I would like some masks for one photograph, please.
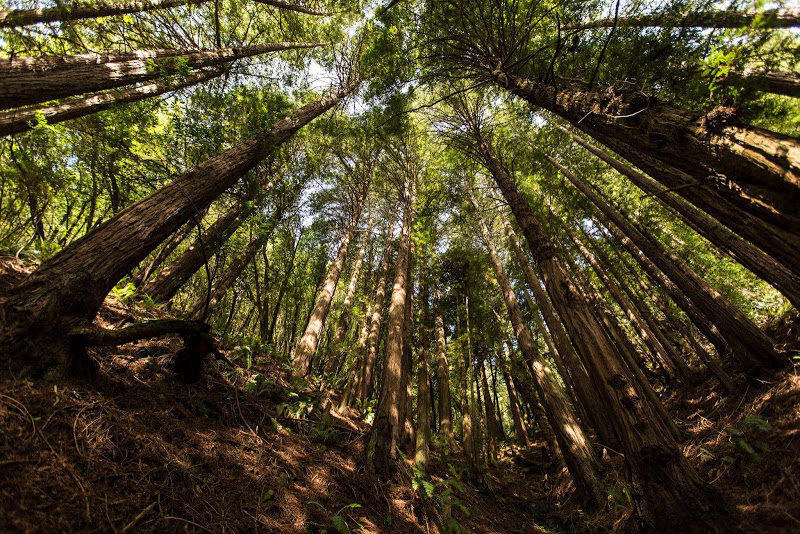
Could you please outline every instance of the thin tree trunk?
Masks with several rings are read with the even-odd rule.
[[[428,286],[425,277],[425,271],[423,266],[423,270],[420,274],[420,289],[418,307],[419,342],[418,359],[418,384],[416,412],[417,416],[416,429],[415,466],[425,474],[428,465],[431,433],[431,385],[428,361],[431,341],[428,323],[429,312],[428,305]]]
[[[437,287],[434,291],[434,306],[436,313],[434,322],[435,326],[436,348],[436,360],[437,364],[436,371],[439,400],[439,432],[448,445],[450,450],[454,450],[454,436],[452,420],[452,405],[450,387],[450,368],[448,360],[443,316],[440,307],[440,293]]]
[[[475,440],[473,424],[470,409],[470,404],[468,396],[468,385],[469,381],[468,374],[472,364],[472,359],[469,341],[469,334],[467,334],[467,345],[466,350],[462,347],[461,351],[460,366],[460,391],[462,422],[462,439],[465,457],[475,465],[478,460],[475,445]],[[466,311],[468,318],[468,305]]]
[[[296,254],[300,244],[300,240],[302,239],[303,229],[301,228],[300,232],[295,242],[293,234],[292,250],[287,264],[286,271],[281,284],[274,307],[268,330],[265,339],[268,343],[272,344],[275,332],[278,317],[282,302],[291,276],[295,268],[295,262]]]
[[[175,250],[192,232],[196,226],[196,222],[202,219],[202,215],[189,220],[183,228],[175,232],[161,247],[158,253],[147,265],[142,268],[132,280],[133,285],[138,288],[150,277],[155,270],[163,264],[163,263]]]
[[[370,322],[369,332],[366,343],[367,347],[361,381],[361,389],[358,396],[362,401],[366,401],[371,395],[374,369],[377,358],[379,344],[387,278],[389,273],[389,265],[391,254],[391,246],[394,229],[394,213],[386,229],[386,236],[383,249],[379,275]]]
[[[403,330],[403,347],[401,369],[400,412],[401,429],[399,442],[400,448],[410,454],[415,444],[415,429],[413,421],[413,337],[414,329],[413,325],[414,279],[412,272],[412,268],[415,252],[415,244],[412,239],[410,245],[409,258],[406,277],[407,283]]]
[[[698,209],[688,202],[675,195],[657,182],[644,175],[563,127],[559,126],[562,131],[570,135],[574,141],[621,173],[644,192],[657,198],[675,211],[685,223],[708,240],[720,251],[728,255],[758,276],[771,284],[792,302],[796,308],[800,307],[800,263],[794,264],[795,271],[780,262],[780,258],[772,258],[769,249],[759,250]]]
[[[306,376],[310,370],[312,359],[315,353],[320,339],[320,335],[324,326],[343,267],[346,260],[348,250],[358,224],[365,199],[369,189],[369,180],[367,180],[360,192],[352,211],[344,236],[334,260],[329,270],[324,284],[316,303],[312,314],[294,357],[294,365],[299,376]]]
[[[0,87],[0,110],[36,104],[67,97],[124,86],[178,74],[184,74],[187,70],[221,65],[243,58],[279,51],[315,48],[321,44],[280,42],[248,47],[193,51],[173,50],[141,50],[132,52],[111,54],[88,54],[69,56],[17,57],[10,59],[0,59],[0,77],[5,81]]]
[[[96,113],[125,104],[140,101],[170,92],[193,86],[215,78],[224,73],[225,69],[214,69],[206,71],[199,71],[191,75],[173,80],[163,80],[132,88],[121,91],[111,91],[76,99],[45,107],[24,109],[0,112],[0,136],[10,135],[23,133],[36,127],[41,117],[48,124],[54,124]]]
[[[500,260],[491,235],[480,214],[480,208],[468,183],[466,189],[470,200],[476,211],[476,216],[485,247],[488,249],[494,272],[504,300],[511,323],[521,351],[526,362],[533,370],[534,383],[554,432],[566,464],[578,490],[591,502],[599,504],[602,499],[602,493],[597,474],[598,465],[590,444],[575,416],[563,391],[558,385],[553,372],[546,364],[539,351],[524,320],[509,280]]]
[[[404,192],[403,221],[393,287],[387,321],[388,328],[384,364],[381,383],[381,389],[367,448],[367,464],[371,471],[386,475],[397,458],[397,447],[401,429],[400,410],[402,379],[403,340],[405,317],[405,309],[407,305],[407,283],[411,244],[411,232],[415,216],[416,186],[407,179]]]
[[[691,11],[680,13],[662,13],[603,19],[591,22],[586,22],[562,26],[561,31],[567,31],[615,27],[620,28],[675,27],[730,28],[744,28],[751,27],[758,20],[758,29],[788,28],[800,26],[800,9],[773,9],[771,10],[744,10],[710,11],[705,12]]]
[[[493,402],[488,383],[483,355],[485,347],[483,347],[477,352],[478,362],[478,371],[483,394],[487,433],[487,449],[488,463],[493,466],[498,466],[498,443],[501,439],[502,433],[495,408],[495,403]]]
[[[71,365],[74,353],[67,336],[71,328],[94,317],[111,288],[170,235],[205,208],[278,146],[291,137],[303,126],[335,105],[359,85],[356,81],[294,111],[291,116],[278,120],[265,132],[254,136],[199,165],[149,196],[129,206],[79,240],[64,248],[8,293],[0,304],[5,320],[0,335],[2,367],[13,371],[31,367],[35,375],[45,373],[54,377],[64,373]]]
[[[227,291],[239,277],[244,270],[255,258],[257,253],[269,240],[275,228],[283,215],[283,207],[278,207],[273,214],[266,228],[258,230],[258,235],[252,239],[245,249],[233,259],[223,274],[216,282],[212,283],[209,293],[197,299],[186,309],[186,315],[195,320],[200,320],[208,317],[225,295]]]
[[[498,358],[500,361],[500,368],[508,392],[509,402],[517,443],[522,448],[530,446],[530,438],[521,412],[521,408],[513,382],[511,378],[508,363],[502,355],[502,351],[498,350]]]
[[[355,295],[368,244],[372,229],[373,218],[375,211],[375,203],[370,210],[364,236],[356,257],[352,264],[352,272],[345,298],[342,305],[342,311],[339,317],[335,333],[330,344],[332,352],[328,362],[326,364],[326,369],[328,374],[335,374],[339,366],[341,357],[344,352],[343,344],[345,336],[349,328],[353,302]]]

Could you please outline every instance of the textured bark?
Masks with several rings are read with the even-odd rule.
[[[129,206],[79,240],[64,248],[8,293],[0,305],[4,322],[0,331],[0,357],[12,370],[31,366],[34,373],[67,371],[71,352],[65,344],[65,333],[79,323],[92,320],[111,288],[170,235],[205,208],[278,146],[291,137],[303,126],[332,107],[357,87],[358,83],[354,82],[298,109],[291,116],[278,120],[264,133],[252,137],[199,165],[149,196]]]
[[[552,111],[629,161],[668,187],[690,186],[716,192],[727,201],[756,216],[791,231],[800,232],[800,142],[790,137],[760,129],[736,125],[734,112],[727,108],[718,108],[706,115],[689,112],[640,94],[632,95],[611,87],[604,92],[585,92],[576,88],[558,90],[554,87],[497,70],[493,75],[499,84],[530,103]],[[689,177],[689,183],[677,183],[670,169],[677,169]]]
[[[524,320],[508,277],[503,267],[489,231],[480,215],[480,208],[468,183],[467,193],[477,213],[477,220],[485,247],[488,249],[494,271],[515,335],[524,358],[533,371],[534,383],[554,432],[566,464],[578,490],[590,501],[599,504],[603,498],[597,474],[598,466],[588,439],[574,414],[564,393],[557,384],[554,374],[544,360],[538,349]],[[478,366],[483,366],[480,358]]]
[[[40,117],[44,119],[47,124],[54,124],[100,112],[118,106],[151,98],[171,91],[175,91],[213,79],[224,73],[223,68],[214,70],[202,71],[174,80],[159,81],[120,91],[112,91],[70,100],[54,105],[37,108],[32,108],[0,112],[0,136],[24,133],[37,126]]]
[[[244,270],[255,258],[258,252],[268,241],[282,216],[282,208],[277,208],[266,228],[260,229],[258,235],[252,239],[245,249],[233,259],[221,276],[211,284],[209,295],[204,295],[192,303],[186,310],[186,315],[196,320],[207,318],[213,311]]]
[[[588,356],[584,362],[596,387],[601,393],[606,414],[616,429],[631,481],[634,511],[633,516],[642,530],[671,531],[676,529],[691,532],[725,529],[733,520],[731,511],[714,489],[703,483],[684,457],[677,443],[652,406],[629,379],[613,345],[593,315],[586,301],[569,276],[551,241],[512,179],[478,128],[471,122],[471,130],[476,142],[476,148],[488,170],[500,188],[527,240],[555,309],[559,312],[571,337],[581,348],[579,354]]]
[[[214,256],[254,210],[255,206],[249,204],[255,195],[251,195],[247,199],[237,202],[204,231],[202,235],[174,260],[167,265],[155,278],[140,287],[136,292],[148,295],[156,302],[169,302],[180,289],[210,258]],[[266,190],[271,188],[271,183]]]
[[[399,443],[401,449],[408,454],[412,453],[415,443],[415,428],[413,422],[413,373],[414,369],[413,360],[413,337],[414,329],[413,325],[414,279],[412,272],[412,263],[414,258],[415,244],[412,240],[410,244],[409,257],[406,278],[407,282],[404,315],[401,372],[400,407],[400,422],[401,426]]]
[[[522,248],[510,222],[507,217],[503,208],[498,210],[501,216],[506,234],[519,264],[522,269],[529,287],[532,291],[552,337],[553,343],[567,370],[563,378],[572,384],[577,404],[581,406],[581,412],[586,414],[587,423],[591,426],[605,445],[612,446],[617,443],[615,431],[603,414],[598,412],[603,405],[599,393],[593,385],[585,366],[572,343],[548,297],[540,285],[539,280]],[[584,360],[590,356],[585,355]]]
[[[160,267],[163,263],[187,237],[189,237],[196,226],[197,222],[203,218],[201,216],[191,218],[184,227],[175,233],[166,241],[162,245],[157,254],[148,264],[141,268],[137,274],[131,281],[135,287],[139,288],[145,281],[147,281],[154,271]]]
[[[434,294],[436,314],[434,323],[435,327],[436,349],[436,371],[439,399],[439,432],[448,444],[451,451],[454,449],[454,437],[452,417],[452,404],[450,388],[450,375],[444,327],[444,322],[439,305],[440,294],[438,289],[434,289]]]
[[[416,429],[415,466],[423,472],[426,472],[429,459],[429,455],[431,431],[431,389],[430,374],[428,362],[431,342],[430,329],[428,325],[429,316],[428,303],[428,290],[424,273],[420,273],[420,295],[418,305],[419,342],[418,359],[418,386],[416,415],[417,413]]]
[[[761,251],[691,204],[669,191],[662,185],[637,171],[611,155],[564,128],[559,126],[562,131],[570,135],[574,141],[618,171],[643,191],[657,198],[672,209],[689,226],[712,243],[718,250],[728,255],[758,276],[771,284],[792,302],[796,308],[800,308],[800,263],[795,265],[795,271],[783,264],[777,259],[770,256],[770,250]]]
[[[375,412],[375,417],[369,439],[367,451],[367,464],[372,471],[383,475],[388,474],[397,458],[397,446],[401,429],[400,410],[402,378],[403,339],[407,296],[406,291],[411,244],[411,232],[415,216],[415,186],[407,181],[403,211],[403,220],[394,281],[387,321],[388,328],[384,366],[382,375],[380,396]]]
[[[734,70],[729,72],[720,82],[726,85],[733,85],[742,86],[766,92],[798,98],[800,98],[800,74],[793,72],[769,71],[765,71],[757,69],[747,68],[740,71]]]
[[[222,65],[243,58],[279,51],[313,48],[321,45],[312,43],[279,42],[270,44],[228,49],[192,51],[172,50],[141,50],[133,52],[110,54],[87,54],[70,56],[20,57],[9,59],[0,59],[0,77],[5,81],[0,87],[0,110],[40,103],[71,96],[119,87],[181,73],[186,69],[201,68]]]
[[[312,359],[316,351],[320,338],[347,255],[349,247],[355,233],[369,188],[370,180],[367,180],[353,206],[350,219],[346,228],[344,236],[329,270],[324,283],[294,357],[294,365],[299,376],[306,376],[310,371]]]
[[[468,330],[467,328],[467,337],[468,341],[466,350],[462,347],[460,358],[460,378],[459,387],[461,412],[462,416],[462,440],[465,457],[474,464],[478,462],[477,453],[475,445],[475,435],[470,408],[470,404],[468,396],[469,370],[472,364],[472,358]],[[466,310],[467,318],[469,313],[467,305]]]
[[[377,358],[378,345],[380,340],[380,335],[387,280],[389,272],[389,265],[391,254],[391,244],[394,231],[394,215],[387,226],[386,234],[379,271],[380,271],[369,325],[369,331],[366,343],[366,351],[363,370],[361,374],[359,397],[362,401],[369,399],[371,395],[374,369]]]
[[[375,211],[375,203],[370,210],[364,237],[358,251],[357,255],[352,264],[352,272],[345,298],[342,304],[342,310],[338,319],[335,333],[330,343],[332,350],[331,355],[326,365],[326,372],[329,374],[335,374],[339,366],[341,358],[344,352],[342,345],[350,325],[350,320],[352,313],[352,307],[361,271],[366,253],[367,246],[372,229],[372,225]]]
[[[64,22],[122,15],[203,3],[208,0],[135,0],[133,1],[115,3],[107,2],[39,9],[15,10],[0,10],[0,28],[8,28],[50,22]],[[323,16],[328,14],[280,0],[254,0],[257,2],[288,10],[310,15]]]
[[[630,323],[639,335],[653,355],[673,378],[678,378],[688,381],[692,380],[692,374],[687,364],[677,355],[673,353],[671,347],[663,345],[654,332],[643,318],[635,307],[625,296],[619,286],[614,282],[600,263],[583,242],[574,232],[564,225],[566,234],[578,248],[583,257],[591,266],[606,289],[625,314]]]
[[[483,355],[486,347],[481,347],[481,349],[476,351],[478,360],[478,371],[484,402],[484,410],[486,422],[487,436],[486,443],[487,447],[487,458],[489,465],[498,466],[498,444],[502,437],[502,432],[488,383]]]
[[[525,424],[516,390],[510,372],[508,363],[502,356],[501,351],[498,350],[501,371],[506,387],[509,399],[509,404],[511,412],[517,443],[520,447],[528,447],[530,444],[530,438]]]
[[[775,351],[771,342],[763,332],[720,294],[712,288],[676,256],[668,251],[657,241],[649,239],[638,231],[616,210],[612,208],[584,183],[553,158],[547,157],[549,161],[610,220],[635,244],[638,249],[650,259],[692,302],[682,299],[677,303],[683,308],[689,304],[694,305],[684,309],[687,314],[694,313],[694,307],[716,326],[727,343],[742,362],[749,362],[771,368],[778,368],[789,362]]]
[[[562,26],[561,30],[566,31],[616,27],[618,28],[675,27],[732,28],[743,28],[752,26],[756,20],[758,29],[787,28],[800,26],[800,9],[773,9],[771,10],[735,10],[702,12],[692,11],[680,13],[665,13],[603,19],[596,21],[573,24]]]
[[[77,20],[116,16],[120,15],[166,9],[183,5],[190,5],[203,3],[208,0],[136,0],[126,2],[112,3],[102,2],[98,3],[39,9],[28,9],[0,10],[0,28],[10,28],[40,23],[57,22],[67,22]]]

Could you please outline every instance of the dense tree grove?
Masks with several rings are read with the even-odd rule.
[[[93,379],[97,357],[87,348],[180,333],[189,353],[201,358],[225,345],[259,345],[302,377],[337,390],[336,412],[370,421],[364,462],[377,477],[388,480],[405,460],[425,474],[432,451],[462,455],[475,468],[498,465],[501,448],[543,440],[551,460],[566,466],[580,500],[590,509],[606,503],[603,453],[620,453],[632,507],[625,529],[644,532],[729,532],[738,529],[734,507],[685,459],[683,423],[664,401],[705,381],[732,396],[790,366],[791,356],[768,335],[765,325],[800,305],[800,12],[787,4],[693,0],[635,1],[460,0],[379,2],[253,0],[160,0],[128,2],[36,2],[12,0],[0,12],[0,252],[35,266],[31,273],[0,293],[0,377],[38,380]],[[94,322],[108,296],[156,313],[160,319],[108,330]]]

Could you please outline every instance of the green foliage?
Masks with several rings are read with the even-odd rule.
[[[112,288],[112,292],[120,301],[124,303],[128,302],[135,296],[136,288],[130,281],[124,285]]]
[[[464,528],[452,515],[452,508],[458,508],[464,515],[469,516],[469,512],[453,491],[465,492],[465,488],[460,479],[462,474],[453,465],[448,465],[449,473],[448,479],[434,482],[424,473],[416,467],[412,467],[411,476],[412,489],[425,500],[430,500],[434,502],[441,516],[445,532],[449,534],[459,534],[464,532]]]
[[[316,501],[310,501],[309,504],[317,506],[323,510],[328,516],[328,520],[338,534],[351,534],[350,524],[354,524],[356,528],[361,528],[361,524],[353,519],[348,512],[361,507],[361,505],[357,503],[351,503],[342,507],[334,514],[330,514],[327,510],[324,505]]]
[[[754,464],[759,464],[763,461],[762,454],[768,452],[769,447],[761,438],[772,430],[772,426],[763,418],[756,416],[748,416],[742,423],[741,428],[733,427],[729,427],[725,430],[729,437],[729,441],[722,446],[723,451],[727,453],[722,459],[728,463],[734,463],[735,459],[731,454],[736,453],[742,457],[746,458]]]

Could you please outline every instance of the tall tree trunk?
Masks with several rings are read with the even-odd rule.
[[[425,271],[424,266],[420,276],[420,287],[418,307],[418,328],[419,332],[418,369],[417,413],[415,459],[415,466],[423,472],[427,472],[429,457],[431,430],[431,385],[428,361],[431,341],[430,337],[428,299],[428,286],[425,277]]]
[[[730,230],[689,203],[671,192],[657,182],[644,175],[597,147],[563,127],[559,126],[562,131],[570,135],[574,141],[621,173],[644,192],[657,198],[675,211],[685,223],[708,240],[720,251],[728,255],[758,276],[771,284],[792,302],[800,310],[800,262],[794,265],[795,271],[780,262],[780,258],[772,258],[769,249],[760,250],[736,235]]]
[[[518,263],[522,269],[529,287],[532,291],[546,323],[557,351],[567,369],[565,380],[569,380],[573,387],[576,403],[582,407],[582,412],[587,415],[587,422],[594,430],[605,445],[613,447],[617,443],[617,439],[614,429],[608,420],[602,413],[598,413],[602,405],[601,396],[592,383],[586,368],[582,361],[591,356],[587,355],[579,357],[562,324],[557,313],[540,284],[539,279],[534,272],[526,255],[522,248],[510,222],[503,208],[498,210],[501,216],[505,230]]]
[[[590,444],[574,414],[564,393],[556,382],[554,374],[542,357],[524,320],[520,310],[512,287],[500,260],[491,235],[480,214],[480,208],[468,183],[466,189],[470,200],[476,211],[476,216],[485,247],[488,249],[495,275],[516,337],[521,351],[526,362],[533,370],[534,383],[554,432],[566,464],[578,490],[591,502],[598,504],[602,501],[602,493],[597,474],[598,465]]]
[[[372,229],[373,218],[375,211],[375,203],[370,210],[364,236],[356,257],[352,264],[352,272],[350,280],[338,321],[335,333],[331,341],[332,352],[326,365],[326,370],[328,374],[335,374],[339,366],[341,357],[344,352],[343,344],[345,336],[349,328],[353,302],[355,295],[368,244]]]
[[[530,446],[530,438],[523,418],[519,401],[517,395],[510,373],[508,363],[502,355],[502,350],[498,350],[498,358],[502,375],[508,392],[509,402],[517,443],[522,448]]]
[[[635,384],[628,379],[624,364],[620,361],[614,348],[583,297],[567,274],[566,269],[554,246],[514,182],[474,122],[469,122],[470,127],[485,165],[500,188],[527,240],[555,309],[559,311],[572,340],[581,347],[579,354],[589,357],[584,362],[597,389],[601,392],[607,416],[615,426],[632,482],[635,519],[644,527],[648,525],[657,530],[682,529],[689,532],[697,532],[707,528],[718,529],[732,521],[731,512],[713,488],[703,483],[684,457],[678,445],[651,405],[637,390]]]
[[[37,375],[59,376],[69,369],[75,353],[67,335],[74,326],[93,319],[111,288],[171,234],[206,207],[278,146],[288,139],[303,126],[332,107],[358,86],[356,81],[294,111],[292,116],[278,120],[265,133],[256,135],[199,165],[149,196],[129,206],[79,240],[64,248],[8,293],[0,304],[3,320],[0,332],[0,357],[2,368],[16,372],[27,368]]]
[[[201,4],[208,0],[134,0],[123,2],[101,2],[92,4],[61,6],[52,8],[0,10],[0,28],[9,28],[49,22],[65,22],[106,17],[164,9],[187,5]],[[256,2],[306,14],[321,16],[327,14],[306,7],[279,0],[255,0]]]
[[[369,333],[367,339],[363,370],[361,374],[361,387],[358,398],[365,402],[371,395],[373,376],[379,344],[387,278],[389,274],[389,265],[391,254],[391,246],[394,229],[394,214],[387,226],[378,281],[370,321]]]
[[[796,232],[800,229],[800,142],[792,138],[757,128],[738,126],[730,109],[718,108],[706,115],[688,112],[644,95],[631,95],[611,87],[599,94],[572,88],[562,90],[533,80],[502,72],[501,66],[493,75],[500,85],[529,102],[554,112],[658,180],[667,187],[685,186],[685,182],[676,183],[670,169],[677,169],[689,176],[694,187],[714,190],[735,205],[777,225]],[[716,183],[720,175],[725,183]]]
[[[771,10],[739,10],[717,11],[688,11],[680,13],[659,13],[626,17],[610,18],[589,22],[566,25],[561,28],[562,31],[568,31],[603,28],[692,27],[715,28],[746,28],[752,26],[757,19],[759,27],[764,29],[781,28],[788,28],[800,26],[800,9],[773,9]]]
[[[439,433],[448,445],[450,451],[454,450],[454,437],[452,417],[452,404],[450,388],[450,368],[448,360],[443,316],[440,306],[440,293],[437,287],[434,291],[435,327],[436,349],[436,372],[439,400]]]
[[[394,281],[387,321],[388,328],[384,366],[382,374],[381,389],[367,448],[367,464],[371,471],[386,475],[397,459],[397,448],[401,422],[400,413],[402,378],[403,338],[407,299],[406,290],[411,242],[411,232],[415,216],[416,186],[407,179],[404,193],[403,220]]]
[[[475,446],[475,440],[473,424],[470,409],[470,403],[468,395],[469,371],[472,365],[472,360],[471,349],[468,342],[466,348],[461,347],[460,356],[460,379],[459,386],[461,414],[462,414],[462,440],[465,457],[474,464],[478,463],[477,452]],[[468,305],[465,311],[468,317]],[[467,338],[469,341],[469,336],[467,333]]]
[[[413,318],[414,288],[414,277],[412,273],[412,266],[415,254],[415,244],[412,239],[410,246],[407,278],[406,300],[404,314],[403,337],[403,349],[401,367],[401,388],[400,419],[402,427],[400,433],[400,448],[410,454],[415,444],[415,429],[413,421],[413,375],[414,367],[413,363],[414,323]]]
[[[629,238],[633,241],[638,249],[643,253],[686,295],[702,314],[717,327],[725,340],[742,362],[750,362],[772,368],[780,367],[789,362],[775,351],[771,342],[763,332],[720,294],[712,288],[689,267],[673,254],[669,252],[659,243],[644,236],[617,211],[612,208],[584,183],[553,158],[546,158],[580,191]],[[688,315],[691,309],[683,309]]]
[[[313,356],[316,351],[320,338],[340,276],[346,260],[348,250],[358,224],[369,187],[369,180],[367,180],[360,192],[352,209],[351,216],[336,256],[329,270],[323,286],[315,305],[307,326],[294,357],[294,365],[299,376],[306,376],[309,372]]]
[[[215,78],[224,73],[224,69],[219,68],[205,71],[201,71],[176,79],[162,80],[121,91],[114,90],[43,107],[0,112],[0,136],[24,133],[36,127],[42,117],[48,124],[54,124],[100,112],[125,104],[145,100],[168,92],[175,91],[202,83]]]
[[[265,339],[268,343],[272,344],[275,333],[278,317],[283,299],[291,276],[295,268],[295,262],[296,254],[302,238],[303,230],[302,227],[295,241],[292,232],[292,237],[293,241],[291,253],[288,261],[285,274],[281,283],[273,310],[272,315]]]
[[[495,407],[489,387],[485,367],[485,361],[483,357],[485,347],[482,346],[480,350],[476,350],[478,361],[478,370],[484,402],[484,407],[486,419],[487,439],[486,438],[488,463],[493,466],[498,466],[498,444],[502,437],[502,432]]]
[[[0,77],[5,81],[0,87],[0,109],[7,109],[40,103],[81,94],[124,86],[178,74],[184,74],[186,70],[222,65],[243,58],[274,52],[318,47],[320,44],[280,42],[248,47],[193,51],[173,50],[141,50],[132,52],[111,54],[88,54],[69,56],[17,57],[10,59],[0,59]]]
[[[671,347],[663,345],[632,303],[623,295],[622,291],[610,277],[594,255],[589,251],[584,242],[564,223],[561,227],[577,247],[584,259],[589,263],[601,282],[606,288],[613,299],[620,307],[632,326],[639,335],[653,355],[673,378],[679,378],[689,382],[692,378],[691,371],[685,361],[672,351]]]

